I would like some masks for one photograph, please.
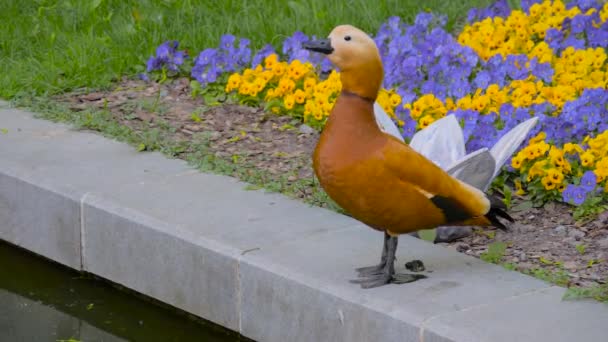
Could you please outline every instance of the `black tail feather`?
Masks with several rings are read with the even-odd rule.
[[[506,206],[503,201],[498,198],[494,196],[489,196],[491,207],[489,211],[485,216],[492,224],[494,226],[505,231],[509,228],[501,222],[498,218],[500,217],[509,221],[510,222],[514,222],[514,220],[506,211]]]
[[[462,222],[472,217],[461,204],[451,198],[438,195],[429,198],[433,204],[444,213],[447,223]],[[508,230],[508,227],[503,224],[499,219],[499,217],[514,223],[514,219],[506,212],[506,206],[502,200],[495,196],[488,196],[490,203],[490,210],[485,216],[492,224],[494,226],[502,230]]]

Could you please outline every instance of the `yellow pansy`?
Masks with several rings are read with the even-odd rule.
[[[550,177],[546,176],[541,179],[542,186],[543,185],[545,190],[551,190],[555,189],[557,185]]]
[[[284,106],[287,110],[291,110],[293,107],[295,103],[295,96],[292,94],[288,94],[290,95],[286,95],[283,99],[283,102]]]
[[[592,167],[594,163],[595,158],[593,154],[589,149],[582,154],[580,156],[581,161],[581,165],[587,167]]]

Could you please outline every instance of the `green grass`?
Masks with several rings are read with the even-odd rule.
[[[608,284],[603,284],[599,285],[595,285],[587,288],[576,287],[572,287],[568,289],[564,296],[564,299],[587,299],[591,298],[596,300],[602,302],[608,303]]]
[[[122,76],[131,76],[141,71],[147,58],[152,54],[156,46],[166,40],[177,39],[194,54],[207,47],[217,46],[221,35],[229,33],[251,39],[254,48],[270,42],[279,47],[284,38],[299,30],[309,34],[324,36],[337,24],[351,23],[373,34],[389,16],[396,15],[411,23],[418,12],[425,10],[447,14],[450,19],[448,27],[453,27],[455,22],[463,20],[468,8],[490,4],[490,0],[478,0],[442,1],[438,0],[416,1],[389,0],[372,2],[365,0],[342,2],[319,0],[297,1],[271,0],[240,1],[178,0],[4,0],[0,2],[0,21],[3,27],[0,33],[0,97],[10,98],[20,93],[43,95],[63,92],[78,88],[105,88]]]
[[[524,271],[523,273],[530,275],[547,282],[553,284],[563,287],[567,287],[569,283],[570,279],[566,271],[560,268],[554,270],[550,270],[543,268],[535,268]]]
[[[499,241],[496,241],[489,244],[486,252],[481,253],[480,258],[481,259],[487,262],[497,264],[500,262],[504,255],[507,247],[507,243]]]

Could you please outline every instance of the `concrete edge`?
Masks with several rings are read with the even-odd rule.
[[[169,223],[132,209],[119,206],[112,199],[96,194],[88,194],[82,200],[82,210],[83,234],[86,246],[83,250],[83,270],[114,282],[235,331],[240,331],[239,300],[240,296],[239,265],[242,254],[239,250],[203,236],[197,236],[175,224]],[[149,280],[159,279],[158,275],[167,278],[175,279],[176,283]],[[146,255],[143,259],[137,257],[134,253]],[[200,287],[205,291],[197,291]],[[127,244],[121,245],[126,240]],[[106,248],[111,244],[112,248]]]
[[[417,341],[469,341],[465,338],[456,339],[452,336],[467,336],[466,327],[457,327],[457,335],[443,331],[434,324],[441,320],[465,313],[482,310],[507,302],[544,293],[549,289],[563,290],[552,285],[525,291],[513,296],[501,298],[497,301],[468,306],[455,311],[435,315],[418,322],[413,316],[411,321],[404,320],[404,315],[380,311],[364,302],[354,302],[350,296],[336,295],[338,289],[320,283],[313,277],[275,264],[261,265],[255,255],[181,228],[180,225],[155,218],[137,210],[123,207],[113,200],[94,192],[54,183],[51,179],[37,178],[22,170],[0,166],[0,189],[30,192],[28,199],[37,198],[38,202],[33,204],[26,200],[18,201],[13,208],[0,208],[0,215],[15,210],[26,212],[32,211],[31,204],[40,214],[37,222],[26,216],[10,217],[11,223],[23,228],[35,222],[36,234],[42,230],[51,237],[34,245],[23,244],[2,232],[1,238],[55,261],[76,269],[89,272],[112,281],[253,338],[243,326],[243,309],[246,305],[243,295],[244,283],[250,280],[242,277],[253,268],[262,269],[272,277],[280,279],[278,286],[299,288],[311,292],[316,292],[321,300],[328,299],[341,301],[339,305],[348,305],[360,312],[362,323],[369,316],[387,327],[411,337],[413,327]],[[46,249],[50,245],[62,243],[64,239],[75,244],[71,255],[57,254],[55,249]],[[178,283],[165,283],[161,285],[147,279],[129,279],[144,275],[153,280],[164,274],[172,274]],[[141,260],[128,259],[133,247],[147,252]],[[44,223],[58,217],[57,225],[49,226]],[[113,244],[126,240],[130,243],[119,247]],[[152,248],[162,246],[163,256]],[[126,272],[118,273],[113,270],[122,266]],[[189,298],[184,298],[184,291],[192,291]],[[213,260],[202,266],[198,263],[202,260]],[[176,270],[174,265],[183,265],[182,269]],[[165,263],[163,258],[171,259],[172,263]],[[589,302],[589,307],[598,307]]]
[[[77,190],[64,187],[57,188],[46,181],[33,179],[27,175],[17,175],[1,170],[0,175],[13,178],[17,181],[26,183],[37,188],[40,194],[51,191],[66,200],[76,201],[79,209],[74,220],[79,223],[80,247],[80,262],[76,265],[67,264],[51,255],[46,255],[26,246],[22,246],[46,257],[80,270],[97,275],[186,311],[250,337],[243,329],[242,305],[243,307],[242,278],[242,267],[250,267],[263,268],[265,272],[272,273],[293,286],[311,291],[319,291],[320,286],[316,287],[313,285],[319,281],[305,274],[298,273],[281,266],[273,265],[269,267],[257,265],[255,261],[249,259],[247,253],[213,240],[200,236],[196,236],[179,226],[149,216],[136,210],[119,206],[112,199],[106,198],[94,193],[86,192],[80,196]],[[111,220],[112,216],[128,222],[132,222],[148,230],[145,235],[160,234],[169,239],[176,239],[186,244],[192,245],[199,249],[220,255],[230,260],[233,266],[235,280],[233,289],[236,294],[236,300],[233,304],[235,321],[223,319],[211,316],[206,312],[176,302],[166,297],[153,293],[146,289],[134,284],[130,284],[128,280],[114,277],[110,274],[88,267],[89,263],[87,250],[88,230],[88,220],[91,209],[101,211],[107,216],[101,220]],[[465,340],[455,340],[434,331],[431,323],[444,316],[454,315],[454,313],[447,313],[430,317],[421,322],[402,322],[403,317],[396,317],[393,313],[382,312],[364,303],[351,303],[370,316],[377,316],[395,329],[415,328],[418,341],[429,341],[428,334],[434,337],[430,341],[450,341],[459,342]],[[506,298],[502,301],[510,300],[516,297],[526,297],[556,287],[548,284],[547,287],[527,291],[516,296]],[[484,303],[479,305],[463,308],[455,313],[460,313],[493,305],[498,303]],[[346,303],[348,299],[343,296],[336,295],[335,290],[322,294]],[[283,272],[278,271],[282,268]]]

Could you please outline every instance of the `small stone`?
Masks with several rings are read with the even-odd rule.
[[[315,129],[306,124],[301,124],[299,128],[299,132],[303,134],[310,134],[314,133]]]
[[[603,249],[608,249],[608,237],[606,237],[602,239],[597,241],[598,246]]]
[[[450,242],[469,236],[472,232],[472,227],[458,227],[442,226],[437,228],[436,232],[438,233],[436,237],[435,242]]]
[[[570,271],[576,271],[578,267],[576,262],[572,261],[565,261],[563,265],[564,268]]]
[[[405,264],[406,269],[407,269],[413,272],[421,272],[425,270],[425,267],[422,261],[420,260],[413,260],[406,263]]]
[[[556,234],[561,235],[566,235],[568,232],[566,227],[562,225],[558,225],[553,229]]]
[[[585,236],[585,233],[577,229],[570,229],[568,232],[568,236],[573,238],[577,241],[578,241]]]
[[[522,262],[524,262],[528,260],[528,257],[526,253],[522,251],[523,252],[521,252],[517,255],[518,259]]]
[[[219,139],[220,137],[221,139],[221,133],[220,133],[216,131],[215,131],[211,133],[209,137],[209,140],[214,141]]]
[[[533,220],[536,216],[535,215],[531,215],[526,218],[529,220]]]
[[[196,124],[186,124],[182,127],[185,129],[192,132],[199,132],[201,130],[201,126]]]
[[[518,264],[518,268],[522,270],[527,270],[532,268],[535,266],[531,263],[526,262],[522,262]]]
[[[87,101],[95,101],[99,100],[103,98],[103,94],[98,92],[94,92],[96,93],[90,93],[81,97],[81,99],[83,99]]]
[[[464,243],[458,243],[456,246],[456,250],[459,252],[463,253],[469,250],[470,248],[470,246],[468,244]]]
[[[598,215],[598,221],[604,223],[608,223],[608,210],[606,210]]]

